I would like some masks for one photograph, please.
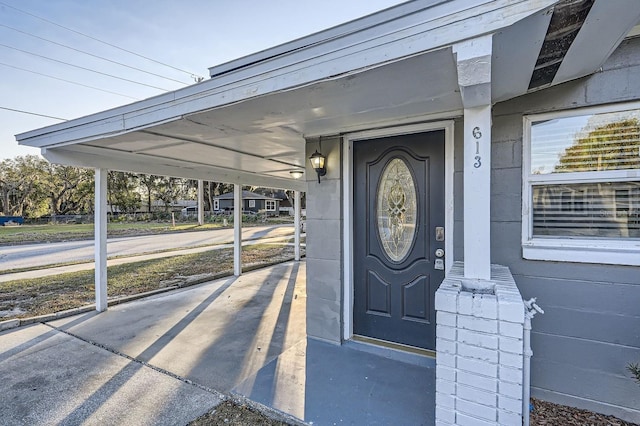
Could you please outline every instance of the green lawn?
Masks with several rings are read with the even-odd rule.
[[[0,226],[0,246],[27,243],[54,242],[93,239],[94,235],[94,224],[47,224],[41,225]],[[108,237],[145,235],[178,232],[200,231],[223,228],[221,221],[212,222],[200,226],[193,222],[187,223],[176,223],[175,227],[169,222],[116,222],[108,224]],[[256,221],[255,217],[249,217],[243,220],[243,227],[262,225],[271,225],[287,223],[292,223],[292,218],[285,217],[277,218],[269,218],[266,222]],[[228,221],[228,227],[233,227],[232,221]]]
[[[22,243],[30,243],[90,239],[94,237],[94,224],[48,224],[46,225],[29,225],[0,227],[0,245],[6,245]],[[178,223],[173,228],[170,223],[140,222],[130,223],[108,223],[108,237],[119,236],[143,235],[163,233],[206,230],[219,228],[223,225],[217,223],[205,224],[201,226],[194,223]]]

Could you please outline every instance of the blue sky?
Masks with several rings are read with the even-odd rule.
[[[207,77],[209,67],[354,19],[402,2],[397,0],[271,0],[194,0],[186,2],[175,0],[0,0],[0,45],[0,82],[0,107],[16,109],[63,118],[71,119],[132,102],[134,99],[67,83],[13,68],[18,67],[141,99],[186,86],[180,83],[130,69],[73,51],[24,34],[28,33],[188,84],[193,82],[190,75],[129,54],[50,24],[6,6],[11,6],[156,60]],[[29,154],[38,154],[40,150],[16,145],[14,134],[53,124],[60,121],[0,109],[0,159]],[[22,50],[157,87],[153,88],[111,78],[44,59],[15,49]]]

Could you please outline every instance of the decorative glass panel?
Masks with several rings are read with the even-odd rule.
[[[600,183],[549,184],[533,186],[533,237],[545,237],[558,236],[584,238],[621,238],[636,239],[640,238],[640,182],[604,182]]]
[[[377,196],[377,208],[378,232],[384,251],[393,262],[401,262],[406,258],[412,245],[416,230],[416,218],[417,208],[416,189],[412,173],[405,162],[399,158],[394,158],[386,166],[380,178]]]
[[[591,114],[534,122],[531,127],[531,174],[536,175],[555,173],[640,169],[640,110],[630,110],[609,113]]]

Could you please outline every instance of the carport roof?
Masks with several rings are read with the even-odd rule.
[[[271,187],[304,190],[307,182],[292,179],[289,171],[305,168],[305,139],[397,124],[430,120],[461,115],[462,109],[453,44],[488,34],[493,34],[492,76],[492,101],[497,102],[526,93],[547,32],[556,0],[414,0],[365,17],[210,69],[211,79],[186,88],[120,107],[17,135],[18,143],[41,148],[43,156],[53,162],[75,165]],[[635,0],[595,0],[587,18],[560,65],[552,85],[587,75],[596,71],[640,18],[640,4]]]

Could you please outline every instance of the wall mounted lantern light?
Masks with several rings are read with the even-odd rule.
[[[293,170],[289,172],[291,176],[295,179],[298,179],[302,177],[304,173],[302,170]]]
[[[318,183],[320,183],[320,177],[326,175],[326,169],[325,165],[326,157],[320,153],[316,150],[309,158],[310,161],[313,168],[316,172],[318,177]]]

